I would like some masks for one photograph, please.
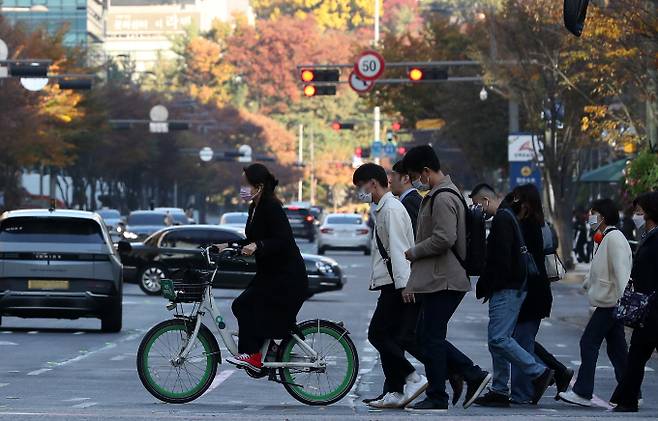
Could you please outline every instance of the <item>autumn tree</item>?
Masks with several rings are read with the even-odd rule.
[[[261,19],[274,20],[284,16],[300,19],[305,19],[309,16],[315,18],[321,28],[341,30],[350,30],[360,27],[372,25],[374,13],[374,0],[335,0],[331,1],[321,0],[254,0],[252,5],[257,16]],[[380,11],[384,10],[380,1]]]

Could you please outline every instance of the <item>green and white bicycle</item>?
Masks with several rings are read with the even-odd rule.
[[[170,301],[167,305],[168,310],[175,312],[174,318],[159,323],[148,331],[141,342],[137,355],[137,366],[139,377],[146,389],[159,400],[170,403],[187,403],[200,397],[211,386],[221,362],[220,348],[215,336],[201,320],[206,316],[211,320],[227,350],[233,355],[237,354],[236,333],[229,331],[212,294],[213,281],[220,260],[239,260],[239,248],[228,248],[217,254],[211,252],[212,246],[201,250],[211,270],[195,271],[197,278],[189,276],[182,280],[161,280],[163,296]],[[359,361],[356,348],[347,331],[340,322],[316,319],[304,321],[293,327],[286,339],[265,341],[263,349],[263,367],[259,372],[245,367],[246,373],[255,378],[267,377],[271,381],[281,383],[289,394],[297,400],[308,405],[327,405],[335,403],[347,395],[355,383],[359,370]],[[184,311],[185,302],[189,311]]]

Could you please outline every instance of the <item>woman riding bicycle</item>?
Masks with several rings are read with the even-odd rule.
[[[238,356],[227,358],[228,362],[237,366],[261,370],[263,358],[261,351],[265,340],[284,338],[296,324],[296,316],[308,294],[308,280],[304,261],[294,239],[290,225],[280,202],[273,191],[279,183],[263,164],[252,164],[244,169],[243,178],[245,183],[240,192],[241,199],[251,203],[245,233],[247,238],[239,243],[245,256],[255,255],[257,267],[256,273],[250,284],[233,302],[232,310],[237,319],[239,327]],[[219,249],[227,248],[227,244],[218,245]]]

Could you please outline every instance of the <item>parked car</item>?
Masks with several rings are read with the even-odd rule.
[[[294,236],[308,239],[310,243],[315,241],[316,234],[315,219],[309,207],[305,207],[294,205],[289,205],[284,207],[287,216],[293,232]]]
[[[115,209],[104,208],[96,211],[96,213],[100,216],[107,227],[109,231],[115,230],[122,221],[122,217],[120,212]]]
[[[199,250],[200,245],[228,243],[244,239],[244,234],[238,229],[213,225],[192,225],[190,226],[174,226],[163,229],[150,236],[142,243],[131,243],[131,253],[122,254],[121,258],[124,265],[124,276],[126,280],[136,282],[146,294],[156,295],[161,293],[160,280],[171,276],[176,271],[183,268],[205,266]],[[311,295],[316,293],[342,289],[345,279],[339,266],[334,260],[318,256],[303,254],[309,278],[309,291]],[[253,257],[245,257],[239,260],[221,261],[219,272],[215,279],[214,287],[230,289],[244,289],[250,282],[256,271],[256,264]]]
[[[328,250],[362,250],[366,256],[371,254],[371,242],[370,229],[361,216],[357,214],[328,214],[320,227],[318,241],[318,254],[322,255]]]
[[[229,212],[222,215],[220,219],[219,224],[223,226],[231,227],[240,229],[244,232],[248,218],[248,212]]]
[[[119,256],[112,243],[107,228],[99,215],[91,212],[72,210],[19,210],[4,213],[0,218],[0,316],[60,318],[76,319],[82,317],[96,317],[101,319],[101,330],[105,332],[119,332],[122,326],[122,267]],[[118,245],[122,252],[129,252],[130,244],[123,242]]]

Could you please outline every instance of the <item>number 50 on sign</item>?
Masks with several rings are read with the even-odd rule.
[[[385,66],[384,57],[375,51],[369,50],[363,52],[357,59],[355,63],[354,70],[359,79],[366,81],[372,81],[378,79],[383,74]]]

